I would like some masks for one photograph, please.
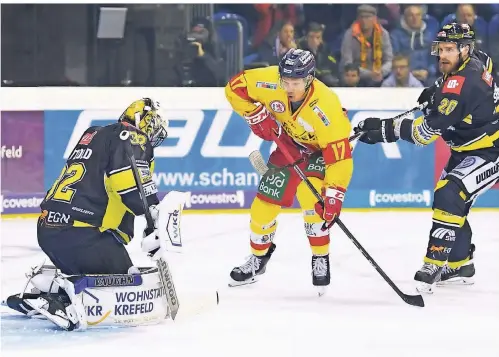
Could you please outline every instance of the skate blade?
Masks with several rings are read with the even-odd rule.
[[[416,291],[421,294],[433,294],[433,285],[422,282],[417,282],[416,285]]]
[[[229,287],[235,287],[252,284],[258,281],[258,276],[256,276],[244,281],[236,281],[231,278],[228,284]]]
[[[325,286],[316,286],[316,290],[318,295],[318,297],[320,297],[326,294],[327,290],[327,287]]]
[[[457,278],[452,278],[445,281],[440,281],[435,284],[439,287],[454,286],[463,286],[473,285],[475,282],[473,277],[455,277]]]

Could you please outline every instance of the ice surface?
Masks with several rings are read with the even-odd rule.
[[[433,296],[425,296],[426,308],[407,306],[388,286],[344,234],[337,227],[332,231],[331,254],[332,280],[327,294],[319,299],[311,285],[310,250],[299,214],[284,214],[280,215],[276,240],[277,247],[266,273],[257,284],[234,288],[227,287],[229,273],[233,266],[243,263],[249,252],[248,215],[186,215],[182,222],[184,245],[184,253],[170,253],[169,261],[182,305],[182,296],[211,293],[218,289],[220,294],[220,306],[197,315],[151,327],[93,330],[69,333],[56,330],[48,321],[29,319],[16,315],[6,308],[1,308],[2,356],[54,356],[54,351],[59,356],[150,356],[229,356],[233,357],[300,356],[394,356],[398,357],[436,355],[499,357],[499,216],[497,212],[471,212],[470,221],[476,246],[476,284],[468,287],[439,288]],[[344,213],[341,218],[377,262],[403,291],[414,294],[412,276],[421,266],[431,222],[431,212],[402,212]],[[44,256],[37,247],[35,219],[2,220],[1,234],[1,298],[19,292],[25,282],[24,273]],[[136,241],[129,248],[136,265],[148,263]]]

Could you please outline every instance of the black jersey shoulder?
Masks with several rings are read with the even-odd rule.
[[[462,66],[459,71],[445,79],[440,89],[442,95],[449,94],[453,94],[458,96],[471,98],[480,93],[487,93],[493,85],[493,79],[489,72],[485,69],[484,65],[480,59],[474,56],[468,59]]]

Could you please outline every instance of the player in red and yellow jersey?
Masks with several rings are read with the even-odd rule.
[[[281,207],[291,207],[295,194],[302,208],[306,232],[312,251],[312,265],[313,285],[323,287],[330,283],[329,244],[329,230],[323,230],[324,222],[332,222],[340,213],[345,194],[353,172],[352,150],[348,139],[351,129],[351,125],[336,94],[315,77],[315,59],[309,51],[290,49],[277,66],[242,71],[232,78],[225,88],[226,97],[235,111],[246,120],[254,134],[267,141],[272,141],[275,131],[317,190],[323,194],[325,206],[320,206],[313,194],[289,165],[279,147],[271,154],[268,163],[269,167],[278,169],[263,176],[258,187],[258,192],[251,207],[250,240],[252,256],[246,263],[232,270],[230,287],[256,282],[257,276],[265,273],[265,268],[275,248],[273,240],[277,225],[276,219]]]

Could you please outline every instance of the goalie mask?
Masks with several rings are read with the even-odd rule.
[[[122,114],[119,119],[120,122],[125,122],[132,125],[141,131],[147,136],[153,147],[159,146],[168,136],[167,130],[169,125],[167,120],[162,118],[160,114],[159,115],[160,107],[159,103],[149,98],[143,98],[132,103]]]

